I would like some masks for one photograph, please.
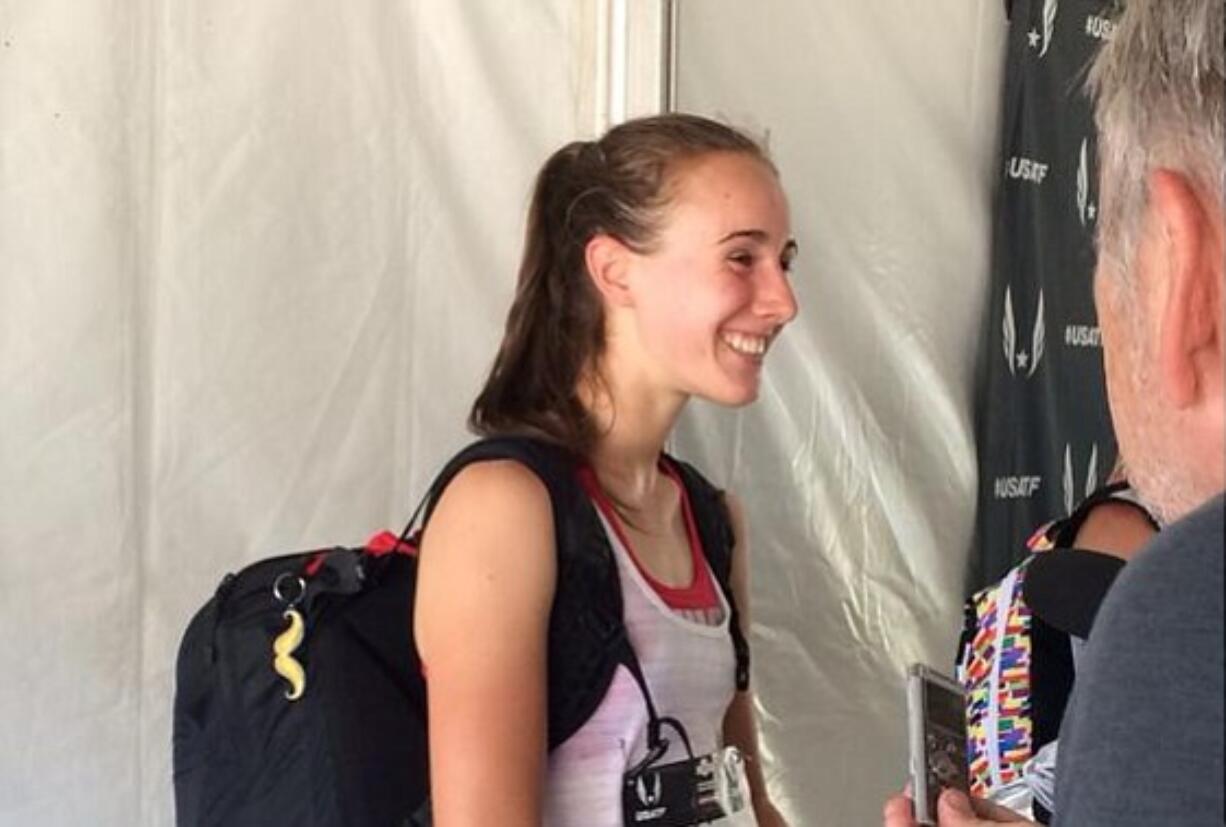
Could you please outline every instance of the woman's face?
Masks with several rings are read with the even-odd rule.
[[[745,153],[709,153],[685,163],[672,174],[670,202],[652,252],[632,256],[630,283],[634,324],[648,373],[663,387],[728,405],[743,405],[757,398],[763,359],[781,328],[796,315],[797,305],[787,272],[796,249],[790,230],[789,210],[775,173],[759,160]]]

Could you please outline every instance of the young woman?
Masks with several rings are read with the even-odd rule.
[[[787,276],[796,248],[776,170],[757,143],[733,129],[695,116],[667,115],[622,123],[597,141],[570,143],[547,160],[535,185],[517,291],[491,375],[472,409],[471,424],[482,435],[532,434],[565,446],[583,459],[584,486],[599,508],[622,580],[625,623],[660,713],[681,721],[697,755],[734,744],[746,756],[753,811],[762,827],[784,823],[768,799],[758,763],[750,693],[735,690],[727,607],[696,543],[685,491],[663,457],[663,447],[688,398],[695,395],[728,406],[743,405],[757,398],[765,355],[798,308]],[[623,774],[644,756],[647,715],[636,682],[620,667],[601,704],[581,729],[551,753],[547,751],[547,638],[557,577],[551,504],[546,488],[531,471],[513,461],[497,460],[469,465],[445,488],[423,539],[415,621],[417,645],[428,668],[431,778],[434,823],[440,827],[602,827],[623,824]],[[735,535],[731,582],[743,629],[748,629],[746,525],[734,499],[728,501]]]

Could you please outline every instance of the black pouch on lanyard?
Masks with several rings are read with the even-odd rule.
[[[749,794],[741,753],[736,747],[725,747],[708,754],[695,756],[684,726],[674,718],[658,715],[639,662],[627,640],[627,653],[622,659],[640,687],[649,714],[647,755],[624,773],[622,794],[623,823],[629,827],[689,827],[728,819],[727,824],[755,825],[749,802]],[[665,728],[669,728],[685,747],[687,759],[660,764],[671,742],[664,734]]]

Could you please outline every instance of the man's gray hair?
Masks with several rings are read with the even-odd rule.
[[[1098,251],[1107,271],[1127,275],[1147,200],[1147,173],[1160,166],[1182,172],[1214,203],[1222,205],[1226,179],[1226,146],[1224,142],[1224,63],[1223,22],[1226,0],[1126,0],[1113,35],[1098,56],[1089,74],[1089,87],[1095,98],[1095,119],[1099,134],[1100,177]]]

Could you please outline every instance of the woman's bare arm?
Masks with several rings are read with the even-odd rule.
[[[547,741],[546,672],[548,622],[556,578],[553,521],[547,489],[531,471],[513,461],[489,461],[468,466],[447,487],[431,519],[422,544],[414,626],[417,644],[427,671],[432,805],[435,827],[539,827],[542,819],[542,795]]]

